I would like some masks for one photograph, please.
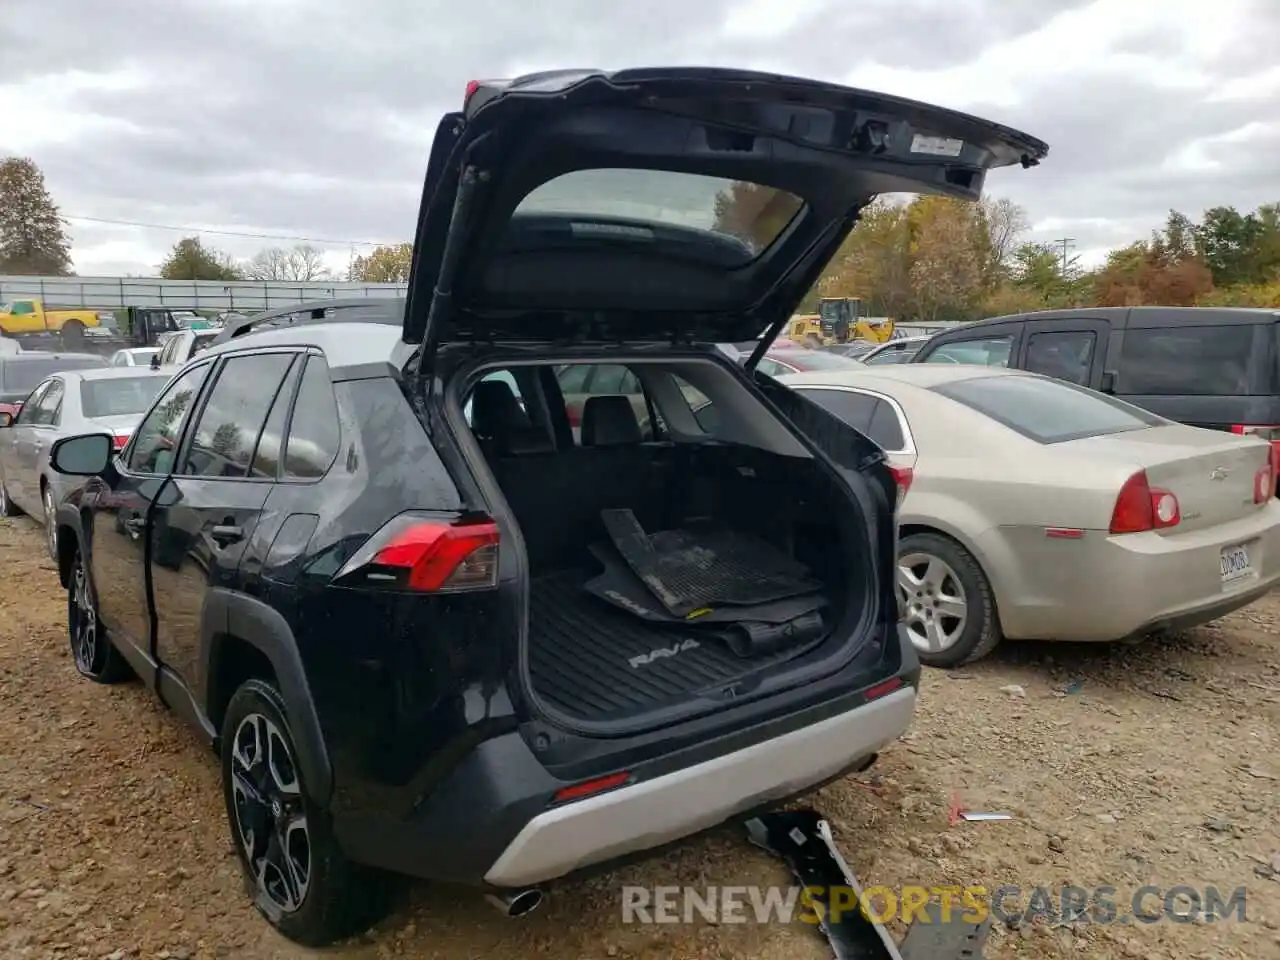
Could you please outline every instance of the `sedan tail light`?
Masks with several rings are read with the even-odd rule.
[[[130,434],[115,434],[113,437],[113,445],[115,450],[118,451],[122,450],[127,444],[130,438]]]
[[[1277,494],[1277,481],[1280,476],[1280,449],[1273,443],[1271,447],[1268,462],[1255,474],[1254,483],[1254,504],[1265,504]]]
[[[1171,491],[1150,487],[1145,471],[1139,471],[1130,477],[1121,488],[1114,507],[1110,528],[1112,534],[1143,532],[1176,526],[1181,520],[1179,501]]]
[[[894,479],[897,489],[897,496],[895,507],[900,507],[910,487],[913,480],[913,469],[909,467],[891,466],[889,468]]]

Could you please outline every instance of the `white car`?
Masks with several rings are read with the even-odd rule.
[[[986,655],[1002,638],[1083,641],[1135,639],[1161,630],[1194,627],[1249,604],[1280,582],[1280,502],[1276,498],[1277,454],[1266,440],[1183,425],[1100,393],[1037,374],[966,364],[909,364],[869,367],[845,373],[805,373],[778,378],[873,440],[885,451],[901,487],[898,585],[905,624],[923,663],[949,667]]]
[[[118,350],[112,355],[108,363],[112,367],[149,367],[152,359],[160,354],[159,348],[130,348]]]

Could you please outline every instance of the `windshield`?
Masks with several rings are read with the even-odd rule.
[[[960,403],[1035,441],[1046,444],[1142,429],[1167,423],[1164,419],[1129,404],[1056,379],[1027,376],[984,376],[940,385],[933,388],[935,392]]]
[[[20,394],[25,396],[47,377],[53,374],[71,370],[102,367],[107,365],[105,360],[97,358],[60,358],[51,356],[47,359],[24,359],[20,362],[9,362],[0,367],[0,390],[6,395]]]
[[[137,377],[81,381],[81,401],[84,415],[89,418],[105,417],[143,413],[168,382],[168,378],[163,376],[141,376]]]

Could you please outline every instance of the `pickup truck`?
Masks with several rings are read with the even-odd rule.
[[[47,309],[40,299],[16,299],[10,302],[0,303],[0,334],[14,338],[33,337],[46,338],[50,335],[60,335],[66,344],[80,346],[86,328],[96,328],[100,322],[97,310],[84,308]]]

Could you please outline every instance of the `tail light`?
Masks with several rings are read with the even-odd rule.
[[[429,518],[415,514],[403,514],[386,525],[353,555],[334,579],[348,585],[358,583],[432,593],[454,593],[490,589],[497,585],[500,536],[497,525],[487,517],[452,519]]]
[[[131,436],[127,434],[115,434],[113,437],[113,444],[114,448],[117,452],[123,449],[127,444]]]
[[[889,468],[897,487],[897,498],[895,507],[900,507],[910,487],[913,480],[913,469],[909,467],[891,466]]]
[[[463,102],[464,107],[467,103],[478,90],[480,86],[480,82],[477,80],[471,80],[466,84]]]
[[[1280,476],[1280,447],[1273,443],[1270,450],[1267,464],[1255,474],[1254,483],[1254,504],[1265,504],[1277,494],[1277,481]]]
[[[1181,521],[1180,506],[1175,495],[1168,490],[1150,487],[1145,471],[1139,471],[1130,477],[1123,485],[1114,506],[1109,533],[1116,534],[1143,532],[1176,526]]]

